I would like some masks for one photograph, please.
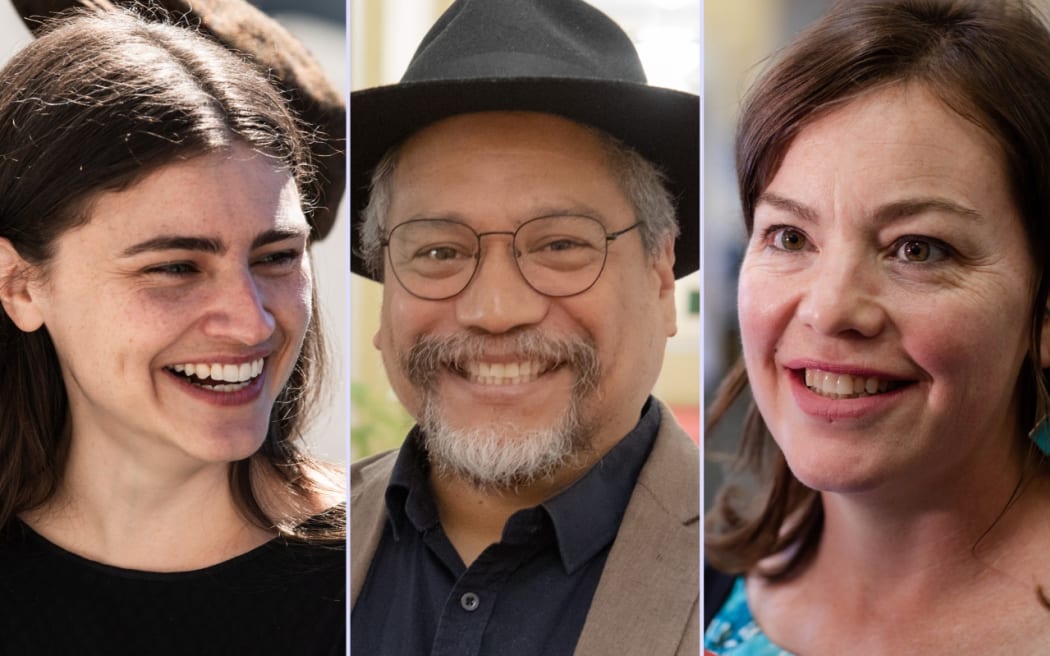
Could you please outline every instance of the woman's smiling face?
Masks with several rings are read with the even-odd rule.
[[[226,462],[246,458],[258,449],[266,434],[273,402],[293,371],[310,318],[312,281],[307,249],[309,230],[291,174],[239,143],[228,150],[180,161],[159,168],[126,190],[99,194],[88,206],[86,223],[63,234],[56,242],[54,256],[29,287],[32,299],[27,311],[42,321],[54,343],[69,398],[73,439],[115,444],[119,449],[149,457],[185,457],[191,462]]]
[[[1011,195],[1000,149],[988,134],[951,111],[920,85],[900,85],[870,92],[810,124],[796,137],[777,173],[759,199],[741,273],[739,311],[748,376],[758,407],[795,475],[811,488],[852,493],[872,489],[892,480],[936,480],[977,467],[1001,467],[1017,446],[1017,382],[1028,347],[1027,330],[1035,277],[1023,227]]]

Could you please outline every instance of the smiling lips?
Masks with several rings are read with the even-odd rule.
[[[464,373],[471,382],[486,385],[514,385],[532,382],[550,369],[550,365],[544,364],[539,361],[527,361],[503,363],[490,363],[475,361],[467,362],[464,368]]]
[[[846,399],[861,398],[883,393],[899,387],[905,383],[898,381],[892,381],[876,377],[857,376],[808,368],[804,370],[805,384],[808,389],[821,396],[832,399]]]
[[[218,363],[208,364],[200,363],[178,364],[168,367],[169,370],[181,376],[194,385],[210,391],[221,392],[236,392],[247,388],[253,380],[262,373],[264,366],[264,360],[260,358],[253,361],[239,364],[222,364]]]

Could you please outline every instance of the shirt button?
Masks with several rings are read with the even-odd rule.
[[[460,601],[461,607],[468,612],[473,612],[479,607],[480,603],[478,595],[472,592],[467,592],[461,596]]]

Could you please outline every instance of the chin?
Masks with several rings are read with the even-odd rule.
[[[210,433],[194,450],[196,458],[202,461],[214,463],[227,462],[234,462],[249,458],[260,450],[266,438],[266,429],[253,428],[251,429],[229,430]]]
[[[822,492],[845,493],[856,493],[868,491],[881,485],[885,480],[885,467],[852,444],[845,448],[836,448],[847,446],[824,443],[817,445],[808,445],[812,448],[792,448],[790,443],[787,449],[782,449],[789,468],[795,477],[806,487]]]
[[[858,463],[830,462],[826,460],[814,462],[799,462],[788,459],[788,465],[795,477],[808,488],[821,492],[847,494],[864,493],[878,488],[886,481],[883,473],[867,467],[858,466]]]
[[[468,427],[457,426],[446,420],[440,408],[434,404],[427,404],[424,409],[421,423],[424,432],[426,448],[432,463],[440,473],[467,481],[479,489],[512,489],[550,478],[589,448],[588,429],[582,423],[574,405],[556,421],[526,427],[515,421],[498,421],[476,422]]]

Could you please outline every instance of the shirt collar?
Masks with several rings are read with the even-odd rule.
[[[541,505],[551,519],[557,538],[559,554],[566,572],[570,574],[588,561],[614,539],[638,477],[651,449],[661,421],[659,407],[650,397],[643,408],[638,424],[576,482]],[[428,480],[429,468],[420,430],[417,425],[409,434],[397,457],[385,497],[395,541],[408,522],[420,533],[439,525],[439,518]]]
[[[439,517],[429,484],[429,467],[420,429],[417,425],[409,433],[397,457],[385,495],[386,502],[394,539],[398,541],[400,532],[405,529],[405,522],[410,522],[417,531],[423,532],[439,524]]]
[[[639,423],[585,474],[569,487],[543,504],[552,520],[563,565],[570,575],[614,539],[641,470],[648,457],[660,424],[660,407],[650,399],[644,405]]]

